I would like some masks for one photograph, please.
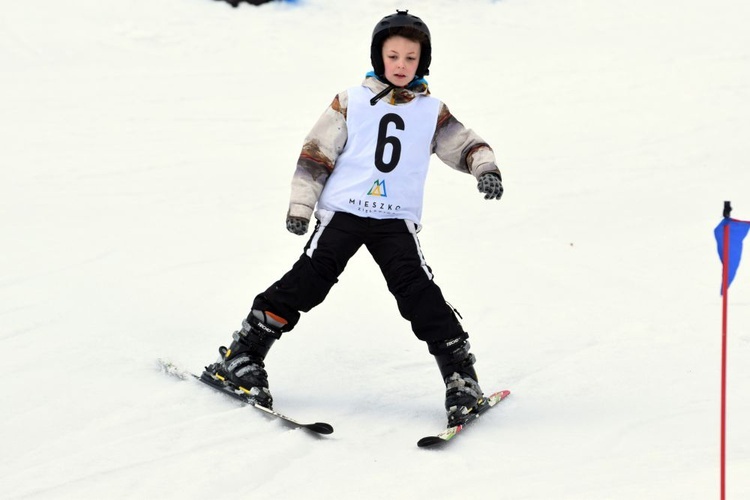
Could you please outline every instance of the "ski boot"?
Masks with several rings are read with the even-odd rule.
[[[483,396],[474,367],[475,359],[474,355],[469,353],[470,345],[468,341],[468,334],[464,333],[457,337],[441,341],[428,343],[429,352],[435,356],[446,387],[446,396],[445,405],[448,421],[448,427],[462,425],[470,413],[476,410]]]
[[[256,403],[271,410],[273,401],[269,388],[267,373],[265,369],[264,360],[270,348],[276,340],[280,338],[283,328],[286,324],[285,320],[267,311],[252,310],[247,320],[243,321],[241,330],[233,333],[233,341],[228,348],[223,346],[219,348],[220,357],[218,361],[206,367],[205,372],[213,378],[221,381],[232,388],[236,393],[246,395]]]

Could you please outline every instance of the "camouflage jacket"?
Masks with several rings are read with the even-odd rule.
[[[305,139],[293,178],[290,202],[287,216],[310,219],[325,184],[347,142],[347,115],[348,93],[344,91],[336,96],[312,129]],[[441,103],[431,149],[444,163],[459,171],[471,174],[476,178],[487,172],[499,172],[492,148],[471,130],[464,127],[451,113],[445,104]],[[421,83],[409,89],[396,88],[383,98],[395,105],[408,103],[420,95],[430,95],[427,83]],[[374,95],[384,90],[388,85],[369,75],[362,85],[370,89]]]

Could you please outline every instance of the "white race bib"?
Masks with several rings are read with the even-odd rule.
[[[427,96],[419,96],[408,104],[392,105],[381,99],[374,107],[370,103],[373,93],[365,87],[356,87],[348,90],[347,126],[348,130],[347,142],[325,185],[318,202],[320,210],[346,212],[359,216],[380,219],[406,219],[420,225],[425,183],[440,104],[440,100]]]

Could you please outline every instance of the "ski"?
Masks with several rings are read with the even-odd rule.
[[[240,392],[236,392],[232,386],[214,378],[208,373],[204,371],[201,375],[198,375],[180,368],[170,361],[159,359],[158,361],[161,371],[183,380],[196,379],[211,388],[241,402],[244,406],[249,406],[262,412],[267,416],[274,418],[279,420],[290,428],[301,428],[306,429],[314,433],[326,435],[333,433],[333,428],[330,424],[322,422],[304,423],[276,411],[257,404],[250,396]]]
[[[453,439],[469,425],[480,417],[484,413],[495,406],[511,394],[509,390],[503,390],[486,397],[481,401],[477,409],[468,416],[466,421],[462,424],[448,428],[438,434],[424,437],[418,441],[417,445],[422,448],[442,446]]]

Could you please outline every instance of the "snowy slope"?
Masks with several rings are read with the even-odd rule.
[[[712,235],[724,200],[733,200],[736,217],[750,219],[750,34],[746,28],[750,6],[738,0],[463,0],[372,1],[312,0],[235,8],[212,0],[41,1],[4,4],[0,25],[0,219],[0,359],[6,374],[0,382],[0,490],[2,498],[209,498],[220,492],[234,498],[417,498],[450,499],[485,493],[501,499],[707,499],[719,494],[720,268]],[[465,318],[485,391],[512,388],[513,395],[444,453],[416,449],[416,439],[443,426],[442,384],[433,359],[408,330],[367,252],[358,253],[325,304],[305,315],[298,328],[275,345],[267,362],[277,407],[302,419],[331,421],[337,432],[323,440],[286,429],[199,387],[164,376],[154,364],[162,356],[199,371],[239,325],[255,294],[277,279],[297,259],[305,240],[284,230],[290,176],[304,136],[336,92],[359,83],[369,67],[369,36],[376,20],[400,7],[425,19],[433,34],[432,92],[496,148],[507,191],[500,203],[483,201],[472,180],[433,160],[420,243],[443,291]],[[750,498],[750,264],[745,263],[730,292],[728,499]]]

